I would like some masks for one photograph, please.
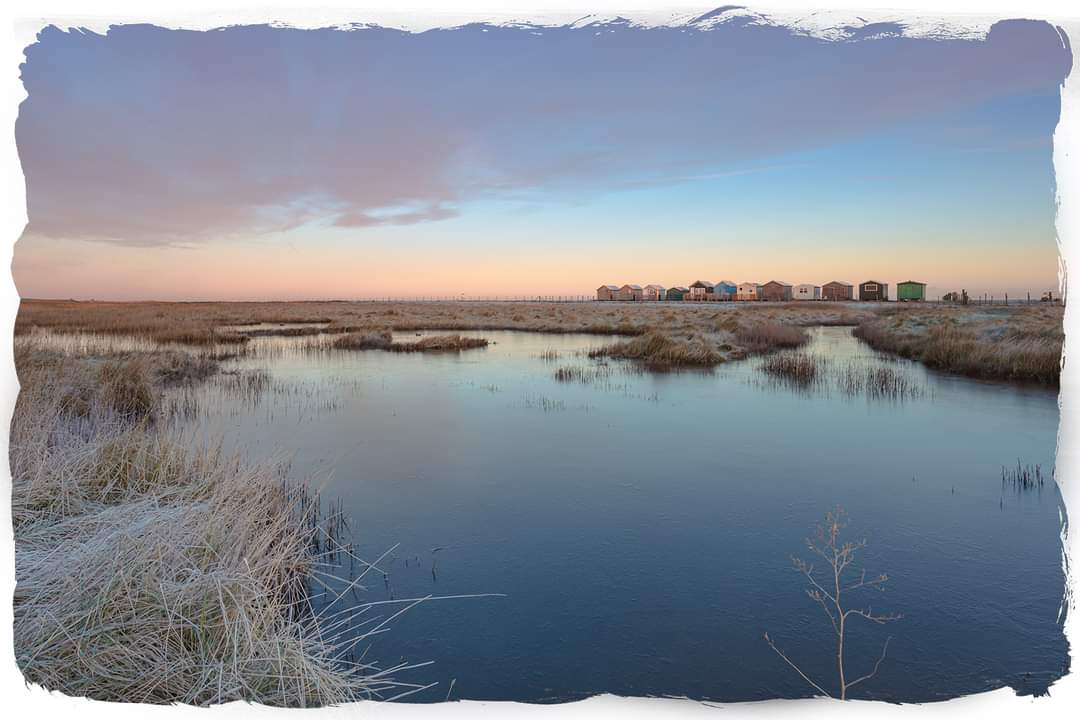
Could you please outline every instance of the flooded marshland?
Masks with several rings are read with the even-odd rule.
[[[790,561],[806,555],[805,539],[827,510],[841,504],[850,516],[850,536],[868,540],[859,562],[870,573],[889,573],[888,590],[869,599],[875,610],[904,614],[896,624],[854,626],[847,640],[853,673],[871,668],[886,637],[892,638],[878,675],[860,686],[857,696],[897,701],[931,701],[1008,685],[1023,693],[1039,693],[1068,669],[1067,643],[1063,634],[1062,502],[1055,483],[1006,482],[1006,473],[1038,466],[1040,479],[1053,467],[1058,420],[1056,391],[940,375],[914,363],[880,355],[852,337],[850,327],[816,328],[807,348],[781,353],[779,369],[760,357],[695,371],[650,372],[631,362],[589,357],[610,339],[591,335],[483,332],[490,346],[453,354],[334,350],[331,335],[255,336],[212,382],[173,392],[175,415],[195,444],[220,439],[254,457],[288,457],[294,474],[322,477],[323,499],[341,503],[358,556],[373,560],[394,548],[342,603],[486,593],[502,596],[422,602],[360,648],[383,664],[434,661],[409,679],[440,684],[408,698],[559,701],[601,693],[686,696],[727,701],[809,696],[812,690],[762,640],[766,631],[811,675],[832,683],[833,632]]]

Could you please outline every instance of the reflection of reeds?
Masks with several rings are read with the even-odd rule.
[[[906,373],[893,367],[872,361],[867,363],[852,361],[841,369],[836,380],[841,391],[853,395],[863,394],[873,398],[881,398],[895,400],[915,399],[922,396],[924,389],[922,385],[916,382]]]
[[[600,365],[591,367],[577,366],[564,366],[557,368],[554,374],[554,380],[561,382],[575,382],[585,384],[591,383],[600,379],[606,379],[611,375],[612,371],[611,367],[606,365]]]
[[[557,361],[560,357],[560,352],[552,348],[550,348],[541,352],[538,357],[542,360],[546,362],[553,362]]]
[[[272,386],[272,377],[267,369],[258,368],[246,370],[235,370],[223,372],[213,378],[213,385],[227,396],[232,396],[248,402],[254,402],[261,398]]]
[[[810,387],[820,380],[827,365],[825,358],[816,355],[801,353],[787,353],[771,356],[762,363],[762,369],[768,374],[790,384],[802,387]]]
[[[1001,475],[1003,487],[1007,485],[1019,490],[1041,489],[1046,483],[1039,464],[1031,465],[1022,465],[1018,458],[1015,468],[1002,467]]]
[[[565,401],[553,399],[542,395],[525,394],[524,399],[524,406],[527,408],[533,408],[543,410],[544,412],[561,411],[566,410]]]
[[[923,396],[925,389],[923,384],[901,368],[896,367],[890,362],[875,358],[837,363],[819,355],[800,351],[796,352],[783,352],[769,357],[762,361],[759,367],[762,372],[787,386],[801,390],[811,390],[826,392],[834,388],[844,394],[899,401],[913,399]]]

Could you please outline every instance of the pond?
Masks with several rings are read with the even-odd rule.
[[[409,681],[440,684],[408,700],[476,699],[551,702],[597,694],[682,696],[727,701],[810,696],[812,689],[763,641],[764,632],[812,677],[831,690],[836,685],[832,628],[792,565],[792,557],[810,558],[804,541],[830,509],[841,505],[850,518],[846,536],[867,541],[857,566],[888,575],[887,591],[863,596],[875,611],[903,614],[884,627],[852,619],[847,641],[850,676],[868,672],[891,637],[879,674],[851,692],[856,697],[921,703],[1006,686],[1037,694],[1068,670],[1061,535],[1064,507],[1055,482],[1024,490],[1002,480],[1003,467],[1039,465],[1044,476],[1053,468],[1059,415],[1056,392],[940,375],[909,362],[882,357],[852,338],[850,327],[816,328],[808,352],[827,360],[824,380],[803,386],[767,376],[756,358],[707,371],[653,373],[624,362],[591,360],[586,352],[611,340],[594,336],[484,332],[490,347],[453,354],[332,351],[319,339],[256,337],[251,355],[231,362],[231,369],[268,369],[271,389],[241,397],[208,387],[196,391],[202,412],[191,425],[198,438],[221,436],[254,457],[289,457],[294,474],[323,477],[323,500],[341,501],[359,554],[370,561],[395,548],[364,581],[363,601],[489,593],[500,596],[425,601],[393,621],[390,630],[366,642],[366,659],[385,665],[434,661],[402,675]],[[883,369],[904,379],[901,393],[876,394],[839,381],[852,370]]]

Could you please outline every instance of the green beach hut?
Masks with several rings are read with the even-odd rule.
[[[897,300],[901,302],[909,302],[913,301],[920,302],[925,300],[925,295],[926,283],[909,280],[897,284]]]
[[[689,291],[687,287],[677,286],[668,289],[666,293],[666,300],[684,300]]]

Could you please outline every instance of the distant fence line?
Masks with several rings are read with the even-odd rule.
[[[393,302],[416,303],[434,303],[457,302],[468,303],[481,302],[485,303],[498,302],[535,302],[558,303],[579,303],[596,301],[595,295],[560,295],[510,296],[506,295],[488,296],[450,296],[393,296],[357,299],[356,302]]]
[[[590,302],[633,303],[645,303],[649,302],[698,304],[705,303],[754,303],[771,302],[762,300],[727,300],[723,301],[679,300],[598,300],[595,295],[525,295],[465,296],[461,295],[431,296],[390,296],[358,299],[351,302],[372,303],[392,302],[403,303],[445,303],[449,302],[466,303],[519,303],[523,302],[546,303],[586,303]],[[985,294],[978,296],[969,296],[967,305],[1019,305],[1047,303],[1064,304],[1063,297],[1055,296],[1050,302],[1028,294],[1020,296]],[[901,302],[896,300],[878,301],[862,301],[857,299],[834,301],[816,299],[814,300],[787,300],[779,302]],[[946,300],[940,295],[935,299],[928,299],[924,302],[958,305],[963,303],[955,300]]]

